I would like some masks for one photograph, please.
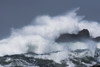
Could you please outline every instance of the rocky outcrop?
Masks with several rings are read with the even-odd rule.
[[[100,41],[100,37],[92,38],[90,35],[88,30],[86,29],[84,29],[80,31],[79,30],[78,34],[67,34],[69,33],[62,34],[56,39],[54,40],[57,42],[64,42],[77,41],[83,41],[88,39],[93,40],[97,42],[99,42]]]
[[[100,36],[92,39],[95,41],[100,42]]]
[[[64,67],[68,66],[65,64],[61,64],[57,63],[52,60],[45,59],[35,58],[34,59],[34,54],[32,54],[31,55],[33,57],[29,57],[24,54],[19,54],[15,55],[7,55],[3,57],[0,57],[0,64],[1,66],[0,67],[2,66],[5,67]],[[38,56],[38,54],[35,54],[36,55]],[[27,54],[29,55],[31,54]]]
[[[86,65],[90,64],[89,65],[91,64],[92,66],[90,67],[100,67],[100,66],[96,59],[98,59],[99,55],[97,56],[96,57],[96,53],[94,57],[89,56],[88,51],[89,50],[81,49],[83,50],[79,50],[71,51],[71,53],[67,56],[71,56],[67,59],[65,59],[61,60],[61,63],[58,63],[56,62],[51,59],[46,58],[47,55],[47,57],[48,57],[53,54],[56,53],[58,54],[59,51],[47,53],[45,54],[38,54],[30,52],[30,53],[19,54],[11,55],[7,55],[0,57],[0,67],[2,66],[3,67],[68,67],[72,64],[69,64],[69,61],[73,63],[75,66],[76,67],[89,67]],[[92,61],[93,62],[97,63],[94,65],[92,65]],[[100,51],[99,48],[97,52],[99,52]],[[42,58],[44,55],[45,58]],[[39,57],[40,55],[41,57],[40,59]],[[84,64],[85,63],[87,64]]]
[[[87,37],[85,38],[90,37],[89,31],[87,29],[83,29],[83,30],[78,32],[77,36],[83,37]]]

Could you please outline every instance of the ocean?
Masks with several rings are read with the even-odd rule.
[[[12,29],[11,34],[9,37],[1,39],[0,42],[0,67],[99,67],[100,65],[100,38],[99,40],[100,32],[100,23],[95,21],[83,20],[84,16],[78,16],[77,13],[77,9],[70,11],[63,15],[53,16],[46,15],[38,16],[32,22],[32,24],[25,26],[21,28],[16,29]],[[84,31],[82,33],[82,30],[86,30]]]

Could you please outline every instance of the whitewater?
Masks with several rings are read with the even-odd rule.
[[[73,43],[73,42],[70,41],[70,42],[59,43],[55,42],[55,38],[56,40],[60,35],[65,33],[72,34],[76,34],[80,31],[84,29],[88,29],[89,32],[91,37],[96,37],[100,36],[100,23],[95,21],[84,20],[84,16],[78,16],[77,14],[77,10],[79,9],[74,9],[76,10],[72,10],[62,15],[52,16],[47,15],[37,16],[32,22],[32,24],[28,25],[18,29],[12,29],[11,34],[9,37],[1,39],[0,42],[0,56],[2,57],[6,55],[24,54],[25,53],[32,52],[40,55],[36,56],[33,57],[37,58],[46,59],[52,60],[57,63],[61,64],[63,60],[66,60],[68,62],[64,62],[70,66],[66,66],[68,67],[75,67],[75,64],[71,61],[68,59],[71,58],[76,57],[81,58],[87,56],[89,56],[94,57],[97,49],[100,49],[100,42],[90,41],[92,40],[87,40],[86,42],[82,42],[78,41]],[[94,62],[93,62],[90,64],[82,63],[84,64],[88,67],[96,63]],[[82,53],[77,53],[77,50],[84,50],[80,52]],[[40,54],[45,54],[47,53],[52,53],[49,55],[42,55]],[[99,62],[100,58],[98,61]],[[29,56],[28,54],[27,56]],[[34,65],[33,67],[35,67]],[[73,52],[74,51],[76,52]]]

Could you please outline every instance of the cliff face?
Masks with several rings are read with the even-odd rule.
[[[94,38],[90,37],[89,31],[86,29],[84,29],[80,31],[79,30],[78,34],[67,34],[69,33],[62,34],[56,39],[54,40],[57,42],[64,42],[77,41],[83,41],[87,39],[88,39],[98,42],[100,41],[100,37],[98,37]]]

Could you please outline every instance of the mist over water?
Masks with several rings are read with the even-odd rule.
[[[88,40],[84,42],[76,41],[77,42],[73,42],[69,41],[71,42],[59,43],[55,42],[55,39],[59,37],[61,34],[66,33],[72,34],[76,34],[83,29],[88,29],[90,33],[91,38],[92,37],[95,37],[100,36],[100,24],[98,22],[94,21],[83,20],[83,16],[77,16],[77,12],[76,14],[77,9],[76,9],[74,10],[73,10],[63,15],[54,16],[52,17],[48,15],[39,16],[32,22],[35,23],[27,26],[25,26],[19,29],[12,29],[11,34],[8,38],[3,38],[5,39],[0,40],[0,56],[16,54],[20,54],[30,52],[34,52],[38,54],[48,53],[50,52],[57,51],[61,51],[59,52],[55,54],[55,53],[47,57],[49,59],[51,59],[59,63],[60,63],[62,59],[63,60],[69,58],[68,55],[68,53],[69,55],[71,50],[84,49],[89,49],[90,53],[91,56],[95,56],[94,55],[96,48],[100,48],[100,43],[95,42],[90,40]],[[70,67],[74,67],[74,65],[75,64],[71,64],[72,62],[69,61],[70,64],[73,65],[73,66],[69,66]],[[37,56],[40,57],[42,56]]]

